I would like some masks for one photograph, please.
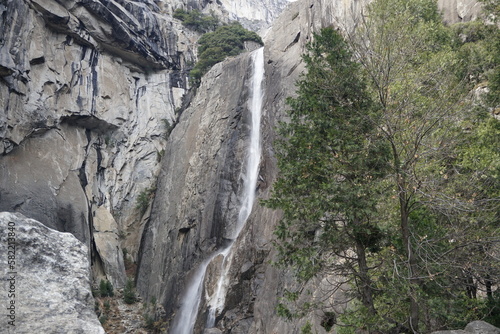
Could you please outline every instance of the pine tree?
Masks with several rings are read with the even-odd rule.
[[[326,28],[316,35],[303,58],[308,72],[298,83],[297,97],[288,99],[290,122],[280,124],[280,133],[283,139],[278,142],[278,162],[281,174],[274,185],[273,195],[266,203],[269,207],[283,209],[284,216],[276,231],[282,264],[291,264],[296,270],[298,278],[305,281],[320,273],[347,274],[346,279],[356,286],[357,296],[369,313],[375,313],[373,302],[373,291],[368,264],[369,254],[377,252],[384,233],[377,220],[377,199],[381,191],[380,181],[387,172],[389,147],[383,143],[381,133],[373,123],[381,116],[367,93],[363,78],[359,76],[359,65],[355,63],[346,43],[340,34],[332,28]],[[351,248],[355,251],[356,256],[351,255]]]

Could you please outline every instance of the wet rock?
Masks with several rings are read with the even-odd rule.
[[[154,295],[164,304],[168,315],[174,310],[182,286],[176,283],[183,282],[188,272],[215,248],[224,245],[226,236],[230,235],[236,221],[238,205],[237,198],[239,179],[242,166],[242,158],[249,117],[246,108],[247,91],[245,78],[248,78],[249,58],[246,54],[216,65],[204,78],[196,96],[188,109],[183,112],[179,122],[171,134],[165,150],[164,162],[159,178],[159,183],[151,216],[142,240],[141,259],[138,270],[138,290],[147,299]]]

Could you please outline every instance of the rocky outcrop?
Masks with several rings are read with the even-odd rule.
[[[249,61],[248,54],[216,65],[204,78],[196,96],[188,109],[184,111],[166,146],[164,160],[151,216],[142,240],[140,265],[137,279],[139,292],[147,299],[154,296],[166,306],[167,312],[173,313],[176,303],[165,303],[176,299],[182,288],[182,284],[187,272],[206,255],[215,248],[224,243],[225,229],[230,227],[228,222],[236,222],[238,183],[244,144],[244,139],[247,135],[244,130],[248,115],[245,103],[247,94],[246,79],[248,77]]]
[[[89,247],[97,276],[106,276],[119,288],[125,281],[121,247],[127,247],[129,255],[136,256],[140,236],[139,213],[135,208],[138,195],[155,183],[165,138],[166,125],[175,123],[175,110],[181,106],[181,98],[187,87],[184,63],[193,61],[195,34],[182,29],[180,22],[175,22],[153,2],[109,1],[75,1],[26,0],[9,2],[1,7],[2,23],[0,53],[1,78],[0,85],[0,101],[3,111],[0,116],[0,210],[20,212],[58,230],[72,233]],[[92,223],[102,221],[103,217],[115,219],[116,224],[112,230],[101,231],[101,227]]]
[[[476,0],[438,0],[438,5],[442,12],[444,21],[451,24],[452,23],[465,22],[477,19],[481,13],[481,3]]]
[[[448,330],[432,332],[431,334],[500,334],[500,329],[486,322],[482,321],[474,321],[466,325],[465,330]]]
[[[242,25],[249,29],[256,31],[263,28],[268,28],[283,10],[289,2],[295,0],[219,0],[219,1],[207,4],[206,10],[221,14],[218,16],[226,17],[230,20],[236,20],[242,23]]]
[[[8,309],[8,316],[3,316],[1,322],[2,330],[11,333],[67,333],[96,334],[105,333],[98,320],[94,310],[94,299],[91,292],[90,271],[90,264],[87,258],[87,247],[70,233],[62,233],[49,228],[37,221],[25,217],[19,214],[0,212],[0,252],[2,256],[0,260],[3,282],[1,292],[5,301],[3,305]]]

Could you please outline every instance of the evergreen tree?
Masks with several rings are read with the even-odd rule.
[[[341,274],[355,286],[358,298],[369,313],[375,313],[373,302],[373,291],[368,264],[368,257],[379,250],[379,245],[384,233],[377,220],[377,200],[382,189],[380,182],[387,172],[389,147],[384,144],[382,135],[373,122],[380,118],[380,113],[369,97],[362,77],[358,75],[360,66],[352,60],[352,55],[342,37],[331,27],[314,36],[314,40],[308,47],[308,53],[303,57],[308,72],[298,83],[298,97],[288,99],[290,122],[281,124],[280,133],[285,139],[278,141],[278,158],[281,174],[275,184],[272,198],[265,202],[269,207],[283,209],[284,216],[276,231],[282,264],[290,264],[294,266],[300,279],[306,281],[318,273]],[[356,255],[351,254],[352,248]]]
[[[339,330],[349,334],[359,327],[370,332],[426,332],[439,328],[462,326],[464,321],[492,314],[496,307],[493,286],[499,271],[494,256],[498,251],[499,186],[498,181],[498,121],[484,114],[472,105],[469,93],[486,71],[497,65],[484,58],[489,52],[474,52],[482,66],[474,67],[465,61],[462,45],[457,46],[452,29],[443,25],[435,1],[376,0],[370,5],[354,33],[348,35],[348,44],[331,28],[315,36],[304,57],[307,73],[298,84],[297,98],[289,99],[290,121],[280,125],[277,157],[281,174],[275,184],[272,196],[266,203],[270,207],[283,209],[284,217],[276,231],[281,264],[293,266],[299,279],[305,281],[315,276],[330,273],[339,275],[352,284],[356,299],[341,319],[344,327]],[[477,286],[484,286],[489,297],[487,301],[476,298]],[[497,96],[490,93],[490,101]]]
[[[199,85],[202,76],[214,65],[222,61],[229,56],[235,56],[241,53],[244,49],[244,42],[251,41],[264,45],[259,35],[242,27],[237,21],[227,25],[219,26],[215,31],[204,34],[198,41],[198,56],[199,60],[191,71],[190,74],[192,82],[196,85]]]

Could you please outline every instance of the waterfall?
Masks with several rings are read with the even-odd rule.
[[[210,255],[194,272],[183,296],[183,302],[174,320],[170,334],[192,334],[196,320],[202,296],[203,284],[207,268],[212,260],[219,255],[223,257],[220,274],[216,289],[212,296],[206,296],[209,308],[209,313],[206,325],[207,328],[214,327],[216,314],[224,308],[225,297],[229,281],[229,270],[231,266],[233,257],[232,249],[250,214],[255,200],[255,190],[257,182],[261,154],[260,137],[260,124],[263,92],[262,83],[264,76],[264,64],[263,47],[252,53],[252,61],[253,67],[251,81],[251,96],[248,102],[248,106],[251,116],[250,137],[245,172],[243,176],[243,190],[240,198],[241,204],[235,229],[230,237],[230,243],[223,248]]]
[[[217,254],[215,254],[204,261],[197,269],[194,273],[183,296],[183,301],[178,311],[173,323],[173,326],[169,332],[172,334],[192,334],[194,326],[195,325],[203,288],[203,283],[207,268],[211,261]]]
[[[222,252],[224,259],[221,266],[221,274],[218,281],[216,291],[209,300],[209,313],[207,321],[207,328],[212,328],[215,324],[215,318],[217,311],[222,311],[225,303],[225,296],[229,282],[229,270],[232,264],[233,254],[231,251],[234,244],[245,224],[251,212],[255,198],[255,190],[258,177],[258,173],[261,154],[260,137],[260,125],[263,93],[262,88],[262,83],[264,76],[264,64],[263,47],[252,53],[253,72],[251,82],[251,95],[248,105],[251,115],[251,122],[250,141],[249,145],[246,169],[243,180],[243,191],[241,195],[241,206],[239,211],[237,224],[230,246]]]

